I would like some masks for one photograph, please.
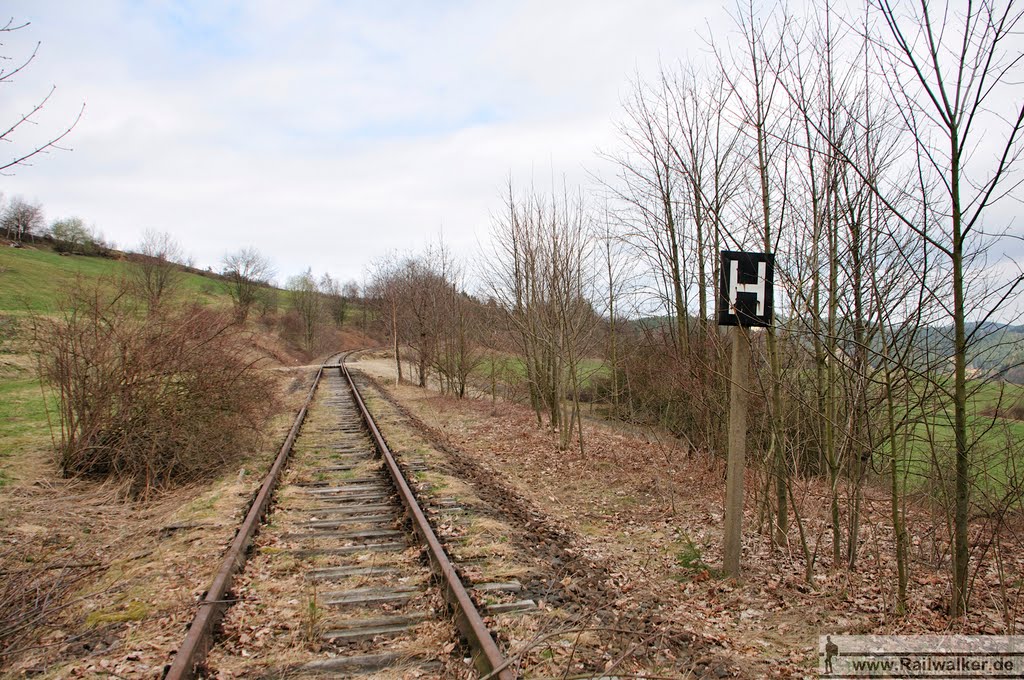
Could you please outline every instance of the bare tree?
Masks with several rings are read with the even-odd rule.
[[[358,301],[361,297],[361,288],[358,282],[354,280],[350,280],[342,286],[342,296],[349,302]]]
[[[455,394],[459,399],[466,396],[470,376],[483,361],[482,346],[480,339],[482,321],[481,304],[465,292],[464,267],[452,256],[442,239],[437,247],[430,250],[436,276],[434,295],[436,301],[434,307],[436,315],[437,338],[433,361],[433,367],[438,377],[442,391]]]
[[[722,74],[732,91],[732,101],[748,142],[746,161],[749,180],[755,183],[756,189],[749,193],[746,218],[751,226],[749,245],[777,255],[777,260],[784,260],[777,251],[786,224],[787,194],[789,187],[789,156],[786,142],[791,136],[791,120],[778,75],[785,55],[783,49],[789,17],[757,9],[751,0],[739,0],[734,18],[742,40],[731,65],[722,53],[717,53]],[[771,435],[768,456],[771,461],[774,481],[774,540],[777,546],[786,544],[788,529],[788,503],[787,494],[789,471],[782,386],[783,368],[777,328],[773,325],[766,329],[765,336],[769,372],[766,390],[769,394]],[[730,240],[740,246],[742,234],[729,233]]]
[[[180,284],[182,276],[180,264],[185,258],[180,246],[169,233],[146,230],[138,254],[134,259],[131,275],[136,294],[146,301],[150,310],[154,310],[160,307],[161,303],[173,295]]]
[[[606,207],[603,224],[598,235],[598,248],[600,252],[606,307],[603,311],[607,318],[607,336],[606,355],[610,376],[610,385],[609,389],[613,416],[619,416],[621,390],[620,379],[621,374],[619,328],[626,316],[621,310],[620,306],[630,275],[624,249],[624,244],[615,234],[611,223],[610,214]]]
[[[349,303],[358,303],[358,309],[360,312],[360,324],[364,330],[367,328],[369,320],[368,295],[368,284],[365,283],[361,284],[353,279],[345,283],[342,290],[343,295]]]
[[[329,274],[325,273],[320,279],[318,286],[324,298],[328,314],[333,321],[339,328],[343,326],[347,318],[349,309],[349,300],[339,282],[332,278]]]
[[[403,376],[401,353],[402,337],[400,331],[400,308],[403,292],[400,277],[400,267],[396,253],[389,254],[373,263],[366,297],[374,302],[378,310],[378,319],[386,324],[385,333],[390,336],[396,364],[397,382],[401,383]]]
[[[540,423],[546,410],[550,428],[559,432],[559,450],[567,450],[575,430],[582,453],[584,445],[579,399],[582,383],[582,364],[595,345],[598,316],[590,301],[598,266],[593,257],[593,234],[582,197],[565,191],[562,196],[549,198],[533,193],[517,201],[510,181],[506,215],[493,226],[495,249],[488,262],[489,284],[492,294],[504,311],[508,327],[519,343],[519,350],[525,361],[532,402]]]
[[[14,151],[6,160],[0,161],[0,175],[10,175],[13,168],[19,166],[28,165],[36,156],[47,153],[52,150],[67,150],[59,144],[75,127],[83,115],[85,106],[84,102],[71,123],[54,134],[46,134],[41,138],[23,141],[23,133],[34,129],[38,124],[39,115],[49,103],[56,89],[55,84],[50,90],[26,111],[0,127],[0,140],[13,145]],[[15,82],[18,76],[35,60],[41,43],[37,43],[27,56],[15,57],[0,54],[0,59],[6,65],[0,69],[0,84],[7,84]],[[0,27],[0,35],[9,34],[26,28],[30,22],[18,23],[12,18]]]
[[[910,133],[913,153],[922,161],[923,181],[938,192],[922,191],[924,223],[894,205],[892,188],[870,183],[878,195],[934,252],[933,266],[940,266],[947,277],[942,283],[950,299],[945,311],[952,330],[953,382],[942,390],[953,407],[952,427],[955,465],[951,615],[960,616],[967,610],[970,543],[968,531],[972,458],[978,440],[968,422],[969,396],[966,373],[972,349],[984,333],[984,324],[978,324],[968,333],[968,319],[989,320],[1016,293],[1022,277],[1015,277],[992,290],[971,286],[971,270],[981,262],[976,258],[991,239],[983,223],[993,204],[1018,189],[1024,106],[1017,91],[1024,63],[1015,42],[1024,13],[1020,3],[983,0],[962,5],[950,3],[893,3],[888,0],[872,0],[870,4],[882,24],[871,34],[888,87]]]
[[[37,203],[31,203],[20,197],[15,197],[6,207],[0,220],[8,238],[23,241],[33,238],[44,228],[44,218],[41,205]]]
[[[684,257],[681,281],[686,288],[684,295],[688,308],[696,287],[698,324],[705,330],[709,320],[709,300],[714,298],[719,245],[724,237],[736,231],[733,226],[725,227],[729,219],[728,210],[741,178],[742,160],[738,153],[742,128],[729,119],[727,107],[735,95],[723,70],[704,75],[691,65],[680,67],[678,71],[661,70],[658,77],[659,85],[653,89],[663,101],[658,107],[666,110],[653,121],[665,141],[669,172],[674,175],[679,186],[675,192],[679,222],[678,235],[679,248]]]
[[[410,257],[404,261],[399,278],[402,289],[402,315],[407,343],[416,353],[416,365],[419,387],[426,387],[428,369],[435,363],[442,323],[442,308],[448,284],[446,278],[444,252],[428,248],[425,254],[419,257]]]
[[[244,248],[237,252],[226,255],[223,260],[224,269],[222,274],[227,281],[229,294],[234,304],[236,320],[242,321],[246,320],[252,306],[260,296],[261,290],[267,287],[275,272],[270,260],[254,248]]]
[[[673,110],[671,84],[667,77],[652,85],[635,78],[630,95],[624,104],[626,120],[618,126],[623,149],[617,152],[601,154],[618,167],[617,184],[604,184],[619,204],[626,206],[619,218],[623,226],[623,239],[650,265],[649,292],[659,310],[665,310],[674,323],[667,328],[675,351],[680,354],[688,352],[689,334],[689,286],[686,256],[685,180],[676,161],[679,156],[675,150],[680,141],[679,122]]]
[[[292,306],[298,314],[301,323],[303,347],[310,352],[314,350],[325,315],[324,296],[310,268],[301,274],[288,279],[287,288],[291,293]]]

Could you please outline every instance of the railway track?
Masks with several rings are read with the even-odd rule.
[[[469,656],[477,674],[508,680],[513,676],[414,496],[404,472],[388,448],[342,360],[322,366],[284,445],[254,502],[165,677],[174,680],[224,673],[225,677],[375,676],[384,677],[464,677],[474,672],[460,658]],[[214,632],[219,622],[224,625],[221,643],[214,646]],[[248,551],[252,553],[243,577],[235,579]],[[422,464],[405,460],[406,469],[416,471]],[[271,522],[265,524],[265,513],[273,502]]]

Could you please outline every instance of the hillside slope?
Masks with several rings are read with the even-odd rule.
[[[115,253],[115,257],[103,257],[76,255],[59,255],[46,245],[20,247],[0,247],[0,312],[52,311],[62,291],[79,277],[91,280],[107,277],[113,279],[129,276],[131,264],[123,253]],[[230,304],[226,286],[219,278],[181,271],[181,286],[190,298],[204,304]]]

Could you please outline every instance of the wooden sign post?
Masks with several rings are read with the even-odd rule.
[[[774,259],[772,254],[722,251],[718,319],[719,325],[732,326],[732,351],[725,515],[723,572],[726,576],[739,577],[742,546],[742,523],[744,503],[744,483],[747,428],[747,409],[749,389],[750,340],[748,328],[770,326],[772,322],[773,304],[773,271]]]
[[[748,331],[739,324],[731,329],[732,350],[727,468],[723,571],[728,576],[738,576],[740,571],[742,524],[744,501],[744,485],[747,426],[747,403],[748,399],[750,351]]]

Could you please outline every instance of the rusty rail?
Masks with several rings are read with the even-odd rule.
[[[302,406],[271,468],[223,559],[210,587],[198,604],[199,609],[173,661],[164,673],[164,680],[191,680],[202,666],[213,643],[215,630],[231,601],[226,598],[236,576],[246,561],[248,549],[266,513],[273,492],[290,455],[324,371],[338,369],[346,379],[366,425],[387,467],[402,502],[413,522],[414,529],[426,548],[431,566],[441,585],[444,597],[454,609],[456,625],[471,647],[475,666],[482,675],[500,680],[515,680],[517,676],[503,657],[424,514],[354,383],[342,357],[340,364],[324,364],[319,369]]]
[[[230,603],[226,598],[236,576],[246,561],[248,548],[268,508],[274,488],[287,461],[325,369],[339,367],[325,363],[319,369],[302,406],[268,474],[254,499],[244,520],[226,553],[209,589],[198,604],[199,608],[173,661],[164,674],[165,680],[191,680],[205,661],[208,653],[213,644],[214,631]]]
[[[516,676],[505,661],[476,608],[424,514],[388,446],[368,410],[343,359],[339,369],[346,379],[369,431],[386,464],[391,477],[399,493],[402,502],[413,522],[414,529],[427,548],[427,553],[432,567],[441,584],[445,598],[454,609],[456,624],[472,649],[475,668],[483,675],[501,680],[515,680]]]

